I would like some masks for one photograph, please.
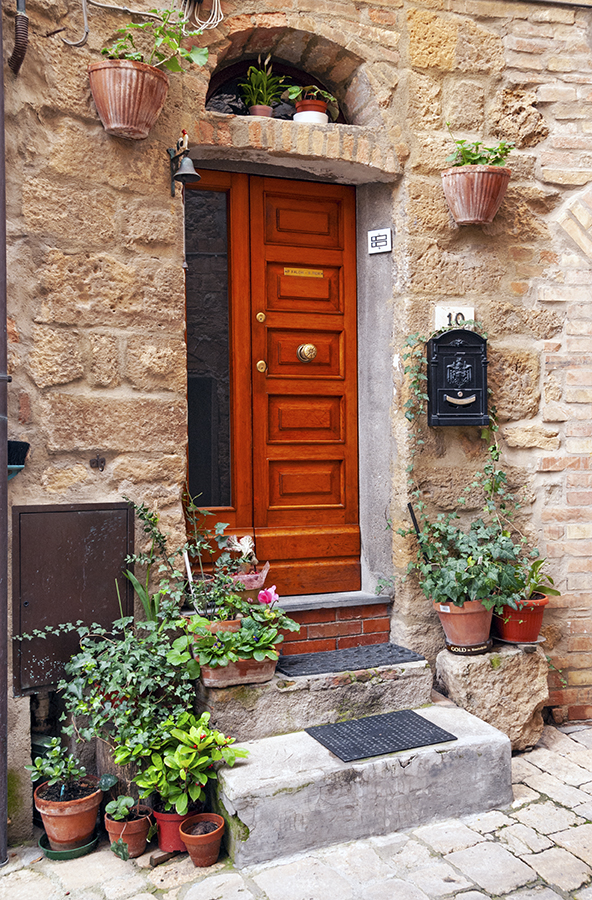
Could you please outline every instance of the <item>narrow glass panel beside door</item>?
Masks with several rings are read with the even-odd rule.
[[[188,476],[190,492],[202,507],[231,506],[230,404],[227,193],[222,191],[186,191],[185,201],[187,284],[188,448]]]

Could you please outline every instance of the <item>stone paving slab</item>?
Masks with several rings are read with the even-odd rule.
[[[567,734],[546,728],[535,756],[527,753],[514,759],[514,800],[509,804],[490,811],[432,823],[398,832],[330,846],[236,870],[226,857],[208,869],[196,869],[185,854],[154,870],[149,867],[149,855],[125,863],[113,855],[104,841],[96,852],[79,860],[56,862],[41,858],[37,847],[19,848],[10,852],[8,865],[0,870],[0,900],[592,900],[592,825],[584,820],[592,810],[571,801],[583,791],[538,767],[544,764],[550,771],[570,773],[562,764],[591,749],[575,739],[575,735],[592,735],[592,727]],[[538,777],[540,794],[527,785]],[[558,787],[565,789],[564,802],[557,799]]]

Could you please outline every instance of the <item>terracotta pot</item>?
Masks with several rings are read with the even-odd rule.
[[[204,867],[214,865],[218,859],[221,841],[224,833],[225,824],[222,817],[213,813],[204,813],[191,816],[179,826],[179,834],[193,862],[196,867]],[[213,822],[219,826],[216,830],[204,835],[193,835],[186,833],[186,829],[201,821]]]
[[[179,826],[187,819],[195,814],[192,812],[180,815],[173,811],[162,813],[153,810],[153,814],[158,826],[158,848],[164,852],[168,852],[185,851],[185,846],[179,835]]]
[[[511,169],[499,166],[477,165],[456,166],[441,173],[444,194],[456,224],[490,224],[503,201],[511,174]]]
[[[118,822],[106,814],[104,820],[105,828],[109,835],[111,843],[115,842],[120,838],[128,845],[129,858],[136,858],[143,854],[145,850],[148,832],[150,825],[150,817],[153,811],[148,807],[140,805],[139,809],[142,814],[142,818],[131,821],[123,820]]]
[[[51,849],[57,851],[69,850],[84,846],[90,841],[95,830],[98,809],[103,797],[103,792],[97,789],[86,797],[80,799],[68,801],[53,801],[45,800],[40,795],[48,783],[44,782],[35,789],[34,796],[35,807],[41,815],[43,823]],[[95,781],[92,777],[87,776],[84,780]]]
[[[314,112],[327,113],[327,104],[326,100],[310,98],[311,99],[305,99],[295,102],[295,106],[298,113],[305,112]]]
[[[207,626],[209,631],[212,633],[223,632],[237,633],[241,628],[243,622],[239,619],[233,619],[235,620],[213,621]]]
[[[492,634],[507,641],[521,643],[536,642],[540,632],[545,607],[549,601],[548,596],[541,593],[534,593],[520,610],[515,610],[508,606],[505,606],[501,615],[494,615],[492,622]]]
[[[260,105],[254,105],[249,108],[249,114],[253,116],[272,117],[273,114],[273,110],[271,106],[259,104]]]
[[[115,136],[136,140],[145,139],[158,118],[166,99],[169,83],[167,74],[156,68],[143,63],[127,60],[104,60],[87,66],[92,94],[99,115],[106,131]]]
[[[468,654],[485,653],[489,648],[490,644],[489,637],[492,615],[492,610],[486,610],[481,601],[466,601],[462,607],[446,604],[433,603],[433,607],[437,612],[446,636],[448,650],[455,653]]]
[[[262,661],[251,659],[241,659],[224,667],[217,667],[201,666],[201,679],[204,686],[218,688],[241,684],[262,683],[270,681],[273,677],[277,663],[277,659],[266,659]]]

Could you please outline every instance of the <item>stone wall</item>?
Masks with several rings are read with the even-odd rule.
[[[208,66],[174,77],[162,116],[146,142],[128,142],[105,135],[90,97],[85,67],[126,19],[125,14],[90,8],[91,39],[81,48],[65,47],[60,36],[76,37],[81,29],[81,7],[63,0],[30,0],[31,46],[18,78],[6,69],[9,262],[10,436],[32,443],[26,470],[9,485],[12,504],[113,501],[125,494],[160,509],[163,525],[182,535],[180,496],[185,473],[186,431],[182,199],[170,196],[166,150],[186,127],[194,156],[214,166],[279,166],[304,175],[352,183],[383,183],[396,235],[391,267],[382,284],[393,316],[388,364],[393,395],[392,420],[380,425],[393,459],[376,477],[391,486],[390,516],[405,525],[408,431],[403,413],[402,344],[408,333],[432,331],[435,306],[453,303],[474,306],[490,337],[490,375],[507,463],[527,502],[524,524],[539,541],[563,593],[545,615],[553,666],[552,703],[571,718],[592,715],[592,593],[588,588],[591,548],[592,353],[589,302],[592,275],[592,54],[589,39],[592,11],[564,6],[496,0],[371,0],[357,3],[320,0],[223,0],[224,22],[200,40],[211,48]],[[350,125],[301,127],[289,122],[259,122],[204,111],[208,80],[217,67],[267,51],[323,80],[337,94]],[[438,176],[452,147],[444,121],[458,133],[487,141],[502,135],[516,141],[508,196],[492,226],[456,228],[447,210]],[[426,495],[439,508],[447,508],[454,490],[485,458],[477,430],[440,429],[429,432],[416,468]],[[433,657],[442,645],[441,632],[425,600],[408,583],[397,587],[391,637]],[[366,534],[365,543],[385,540],[382,508]],[[402,572],[408,551],[394,536],[392,550],[395,570]],[[13,10],[5,6],[5,58],[12,50]],[[108,461],[103,473],[88,466],[98,450]]]

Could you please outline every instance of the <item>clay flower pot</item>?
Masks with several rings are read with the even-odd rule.
[[[103,792],[99,789],[95,790],[87,796],[79,799],[61,801],[45,800],[42,795],[48,782],[44,782],[35,789],[34,796],[35,805],[41,816],[51,850],[60,851],[75,849],[89,843],[95,830],[98,809],[103,797]],[[97,780],[85,775],[84,781],[93,782]]]
[[[273,677],[277,664],[277,659],[265,659],[261,661],[253,659],[240,659],[225,666],[210,667],[205,665],[201,666],[201,680],[204,686],[221,688],[240,684],[263,683],[270,681]]]
[[[500,166],[477,165],[466,165],[453,167],[441,173],[443,188],[447,202],[456,224],[488,224],[492,222],[505,196],[511,173],[511,169]]]
[[[295,101],[295,106],[297,113],[312,112],[327,113],[327,101],[317,98],[309,98],[306,99]]]
[[[127,60],[106,60],[88,65],[88,71],[92,95],[104,128],[109,134],[134,140],[145,139],[158,118],[166,99],[169,83],[167,74],[156,68],[144,63]]]
[[[150,826],[150,818],[152,811],[149,807],[139,805],[141,817],[133,820],[127,820],[116,821],[106,814],[104,820],[105,828],[112,844],[120,838],[128,845],[129,858],[136,858],[143,854],[146,846],[147,836]],[[133,812],[138,808],[134,807]]]
[[[153,814],[158,826],[158,848],[164,852],[176,852],[185,850],[185,846],[180,837],[179,832],[179,825],[194,814],[188,813],[180,815],[173,811],[163,813],[153,810]]]
[[[449,604],[432,603],[437,612],[446,636],[447,649],[454,653],[469,655],[487,652],[490,646],[489,635],[492,617],[492,610],[487,610],[479,600],[465,601],[462,607]]]
[[[520,610],[515,610],[508,606],[505,606],[501,615],[494,615],[492,622],[492,634],[506,641],[521,643],[536,642],[540,632],[545,607],[549,601],[548,596],[535,591]]]
[[[236,633],[241,630],[242,620],[238,619],[231,619],[233,620],[213,621],[207,626],[208,630],[212,633],[225,632]]]
[[[271,106],[260,104],[249,107],[249,114],[253,116],[272,117],[273,113],[273,110]]]
[[[224,832],[224,819],[219,815],[212,813],[204,813],[191,816],[179,826],[179,834],[193,862],[195,867],[207,867],[215,864],[218,859],[221,842]],[[188,831],[191,827],[200,822],[212,822],[218,826],[215,831],[206,834],[196,835],[189,834]]]

